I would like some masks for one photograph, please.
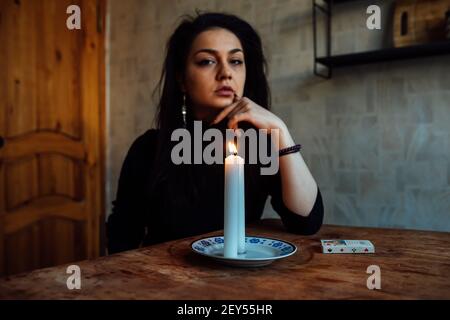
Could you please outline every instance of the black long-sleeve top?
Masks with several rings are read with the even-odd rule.
[[[180,207],[174,203],[174,193],[163,183],[158,186],[152,194],[148,194],[148,185],[154,177],[150,168],[155,156],[158,131],[154,129],[150,129],[136,139],[131,146],[125,158],[120,174],[116,198],[112,203],[113,207],[107,223],[107,240],[108,250],[110,254],[139,247],[162,242],[201,234],[217,230],[223,229],[224,217],[224,164],[192,164],[194,171],[193,176],[200,195],[200,200],[188,203]],[[281,180],[280,171],[274,175],[260,175],[260,166],[245,163],[245,201],[246,223],[260,219],[268,196],[271,195],[271,205],[281,218],[283,224],[289,232],[305,235],[315,234],[322,226],[324,209],[320,190],[318,190],[314,206],[307,217],[301,216],[289,210],[283,203],[281,191]]]

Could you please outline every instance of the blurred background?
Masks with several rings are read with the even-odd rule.
[[[152,126],[157,102],[151,95],[160,75],[167,40],[184,14],[195,14],[195,10],[233,13],[248,21],[260,33],[269,67],[268,78],[272,93],[272,111],[286,122],[296,142],[303,145],[302,153],[321,189],[325,206],[325,224],[450,231],[450,10],[449,0],[395,1],[335,0],[332,6],[330,1],[290,0],[237,0],[228,2],[212,0],[107,0],[0,0],[0,189],[0,276],[105,254],[104,222],[111,210],[111,201],[115,199],[119,174],[126,153],[134,139]],[[70,14],[65,11],[71,5],[78,5],[81,10],[81,29],[68,30],[66,23]],[[366,12],[369,5],[380,6],[380,29],[369,29],[365,23],[371,14]],[[268,201],[263,218],[277,217]]]

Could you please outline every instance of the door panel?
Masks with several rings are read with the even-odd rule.
[[[103,219],[103,146],[104,110],[103,87],[104,83],[103,46],[104,37],[98,24],[105,11],[105,3],[101,0],[1,0],[0,5],[0,98],[0,135],[6,143],[0,150],[0,275],[17,273],[34,269],[98,256],[100,252],[100,223]],[[74,4],[81,8],[81,30],[68,30],[66,26],[67,7]]]

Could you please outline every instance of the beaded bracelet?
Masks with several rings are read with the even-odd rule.
[[[279,155],[280,157],[285,155],[297,152],[302,148],[301,144],[296,144],[296,145],[279,150]]]

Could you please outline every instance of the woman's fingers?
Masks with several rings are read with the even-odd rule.
[[[230,118],[230,119],[228,122],[228,127],[232,129],[237,129],[237,126],[238,122],[243,121],[245,121],[249,120],[249,116],[247,112],[246,114],[245,112],[243,113],[239,113]]]
[[[236,107],[237,103],[234,103],[224,108],[216,117],[212,122],[212,124],[214,124],[218,123],[224,119],[228,114],[230,112]]]
[[[240,100],[242,101],[236,105],[235,108],[234,108],[228,113],[227,117],[231,119],[233,116],[244,111],[247,105],[244,101]]]
[[[235,93],[235,96],[232,104],[231,104],[222,110],[213,121],[212,124],[215,124],[221,121],[236,107],[237,107],[241,100]]]
[[[243,98],[242,100],[241,98],[241,103],[232,110],[228,115],[229,120],[228,123],[228,127],[233,129],[237,129],[238,127],[238,122],[244,120],[244,118],[247,119],[248,114],[247,114],[250,109],[250,104],[249,104],[247,99]],[[245,117],[241,114],[244,114],[245,112]]]

